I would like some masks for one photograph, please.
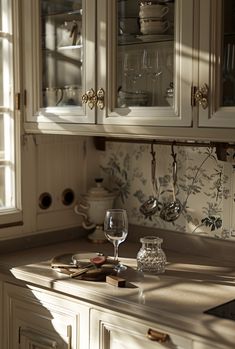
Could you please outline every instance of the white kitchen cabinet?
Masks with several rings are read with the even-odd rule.
[[[106,126],[124,126],[128,134],[127,126],[191,126],[192,116],[191,100],[193,37],[193,0],[179,0],[169,3],[169,10],[164,19],[168,26],[156,34],[142,34],[138,26],[140,6],[139,2],[108,0],[81,0],[52,2],[48,0],[34,1],[23,0],[22,12],[23,38],[23,83],[25,91],[24,102],[25,126],[27,131],[37,125],[41,130],[45,129],[64,132],[72,130],[68,125],[73,125],[74,132],[98,134],[107,130]],[[121,32],[121,25],[131,19],[136,21],[134,33],[128,28]],[[139,68],[134,77],[129,69],[128,64],[135,58]],[[72,44],[73,33],[72,24],[76,23],[79,32]],[[91,92],[84,97],[88,99],[87,103],[81,103],[81,96],[86,94],[86,90]],[[137,83],[134,82],[138,73],[139,77]],[[68,93],[76,96],[69,99]],[[117,133],[118,129],[114,127],[112,132]],[[68,102],[73,98],[74,103]]]
[[[3,347],[6,349],[28,349],[32,348],[43,349],[71,349],[88,348],[88,311],[83,305],[73,302],[67,298],[42,289],[30,288],[25,288],[6,283],[4,286],[4,343]]]
[[[143,31],[139,2],[119,0],[77,0],[53,2],[49,0],[37,0],[33,2],[22,0],[23,48],[24,123],[26,132],[42,132],[64,134],[91,135],[103,136],[108,135],[119,136],[177,138],[195,140],[234,141],[233,129],[235,125],[234,110],[235,80],[235,51],[233,11],[233,1],[213,0],[177,0],[167,3],[170,9],[163,19],[169,24],[168,30],[155,34],[150,34]],[[77,24],[75,38],[73,23]]]
[[[180,328],[177,323],[177,319],[172,316],[171,323],[167,325],[160,315],[156,321],[143,319],[139,313],[127,315],[122,307],[120,310],[112,310],[105,297],[102,302],[97,302],[96,291],[92,301],[78,299],[66,293],[70,289],[69,284],[64,290],[63,294],[37,286],[27,285],[21,286],[7,282],[2,282],[0,290],[2,304],[1,315],[3,320],[1,348],[8,349],[121,349],[141,349],[145,348],[152,349],[224,349],[231,348],[225,334],[214,344],[212,332],[210,340],[205,335],[197,336],[193,328],[188,332],[187,328]],[[173,318],[176,323],[172,326]]]
[[[174,330],[166,327],[162,325],[140,320],[137,318],[131,318],[122,314],[113,313],[91,309],[91,339],[90,348],[95,349],[141,349],[145,348],[152,349],[158,348],[165,349],[171,348],[178,349],[193,349],[193,343],[191,339],[186,337]]]

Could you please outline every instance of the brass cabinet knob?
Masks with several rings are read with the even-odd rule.
[[[88,103],[88,107],[92,110],[96,104],[97,102],[97,96],[94,90],[92,88],[90,89],[83,95],[82,96],[82,102],[84,103]]]
[[[88,107],[92,110],[96,105],[101,111],[104,107],[104,99],[105,93],[103,89],[101,87],[95,94],[95,91],[91,88],[83,95],[82,96],[82,102],[84,103],[88,103]]]
[[[97,105],[100,110],[103,110],[104,106],[104,101],[105,93],[103,89],[104,88],[99,88],[99,90],[97,92]]]
[[[195,101],[195,102],[200,104],[204,110],[205,109],[208,107],[208,98],[209,88],[207,84],[206,83],[202,85],[202,87],[196,90],[194,95]]]

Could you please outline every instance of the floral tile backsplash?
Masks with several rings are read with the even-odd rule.
[[[115,207],[122,207],[127,209],[129,222],[133,224],[171,230],[221,239],[235,240],[235,176],[234,172],[235,162],[234,150],[229,150],[226,162],[217,160],[215,148],[173,146],[177,167],[177,173],[175,189],[176,200],[180,200],[181,214],[175,221],[168,222],[161,218],[161,211],[165,203],[173,201],[172,147],[167,145],[153,145],[156,162],[156,182],[158,190],[158,211],[152,216],[146,218],[140,211],[140,206],[154,194],[151,178],[151,144],[135,144],[106,142],[106,152],[100,152],[100,173],[104,180],[104,184],[108,189],[117,192]]]

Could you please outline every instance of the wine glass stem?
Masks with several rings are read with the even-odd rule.
[[[118,261],[118,244],[114,244],[114,261]]]

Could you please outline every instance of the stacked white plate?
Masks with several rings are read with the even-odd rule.
[[[152,34],[161,34],[166,32],[169,28],[169,22],[166,18],[167,15],[169,11],[169,7],[167,5],[161,4],[150,3],[150,5],[147,1],[147,3],[141,3],[140,8],[139,14],[140,22],[140,29],[141,33],[145,35]]]

